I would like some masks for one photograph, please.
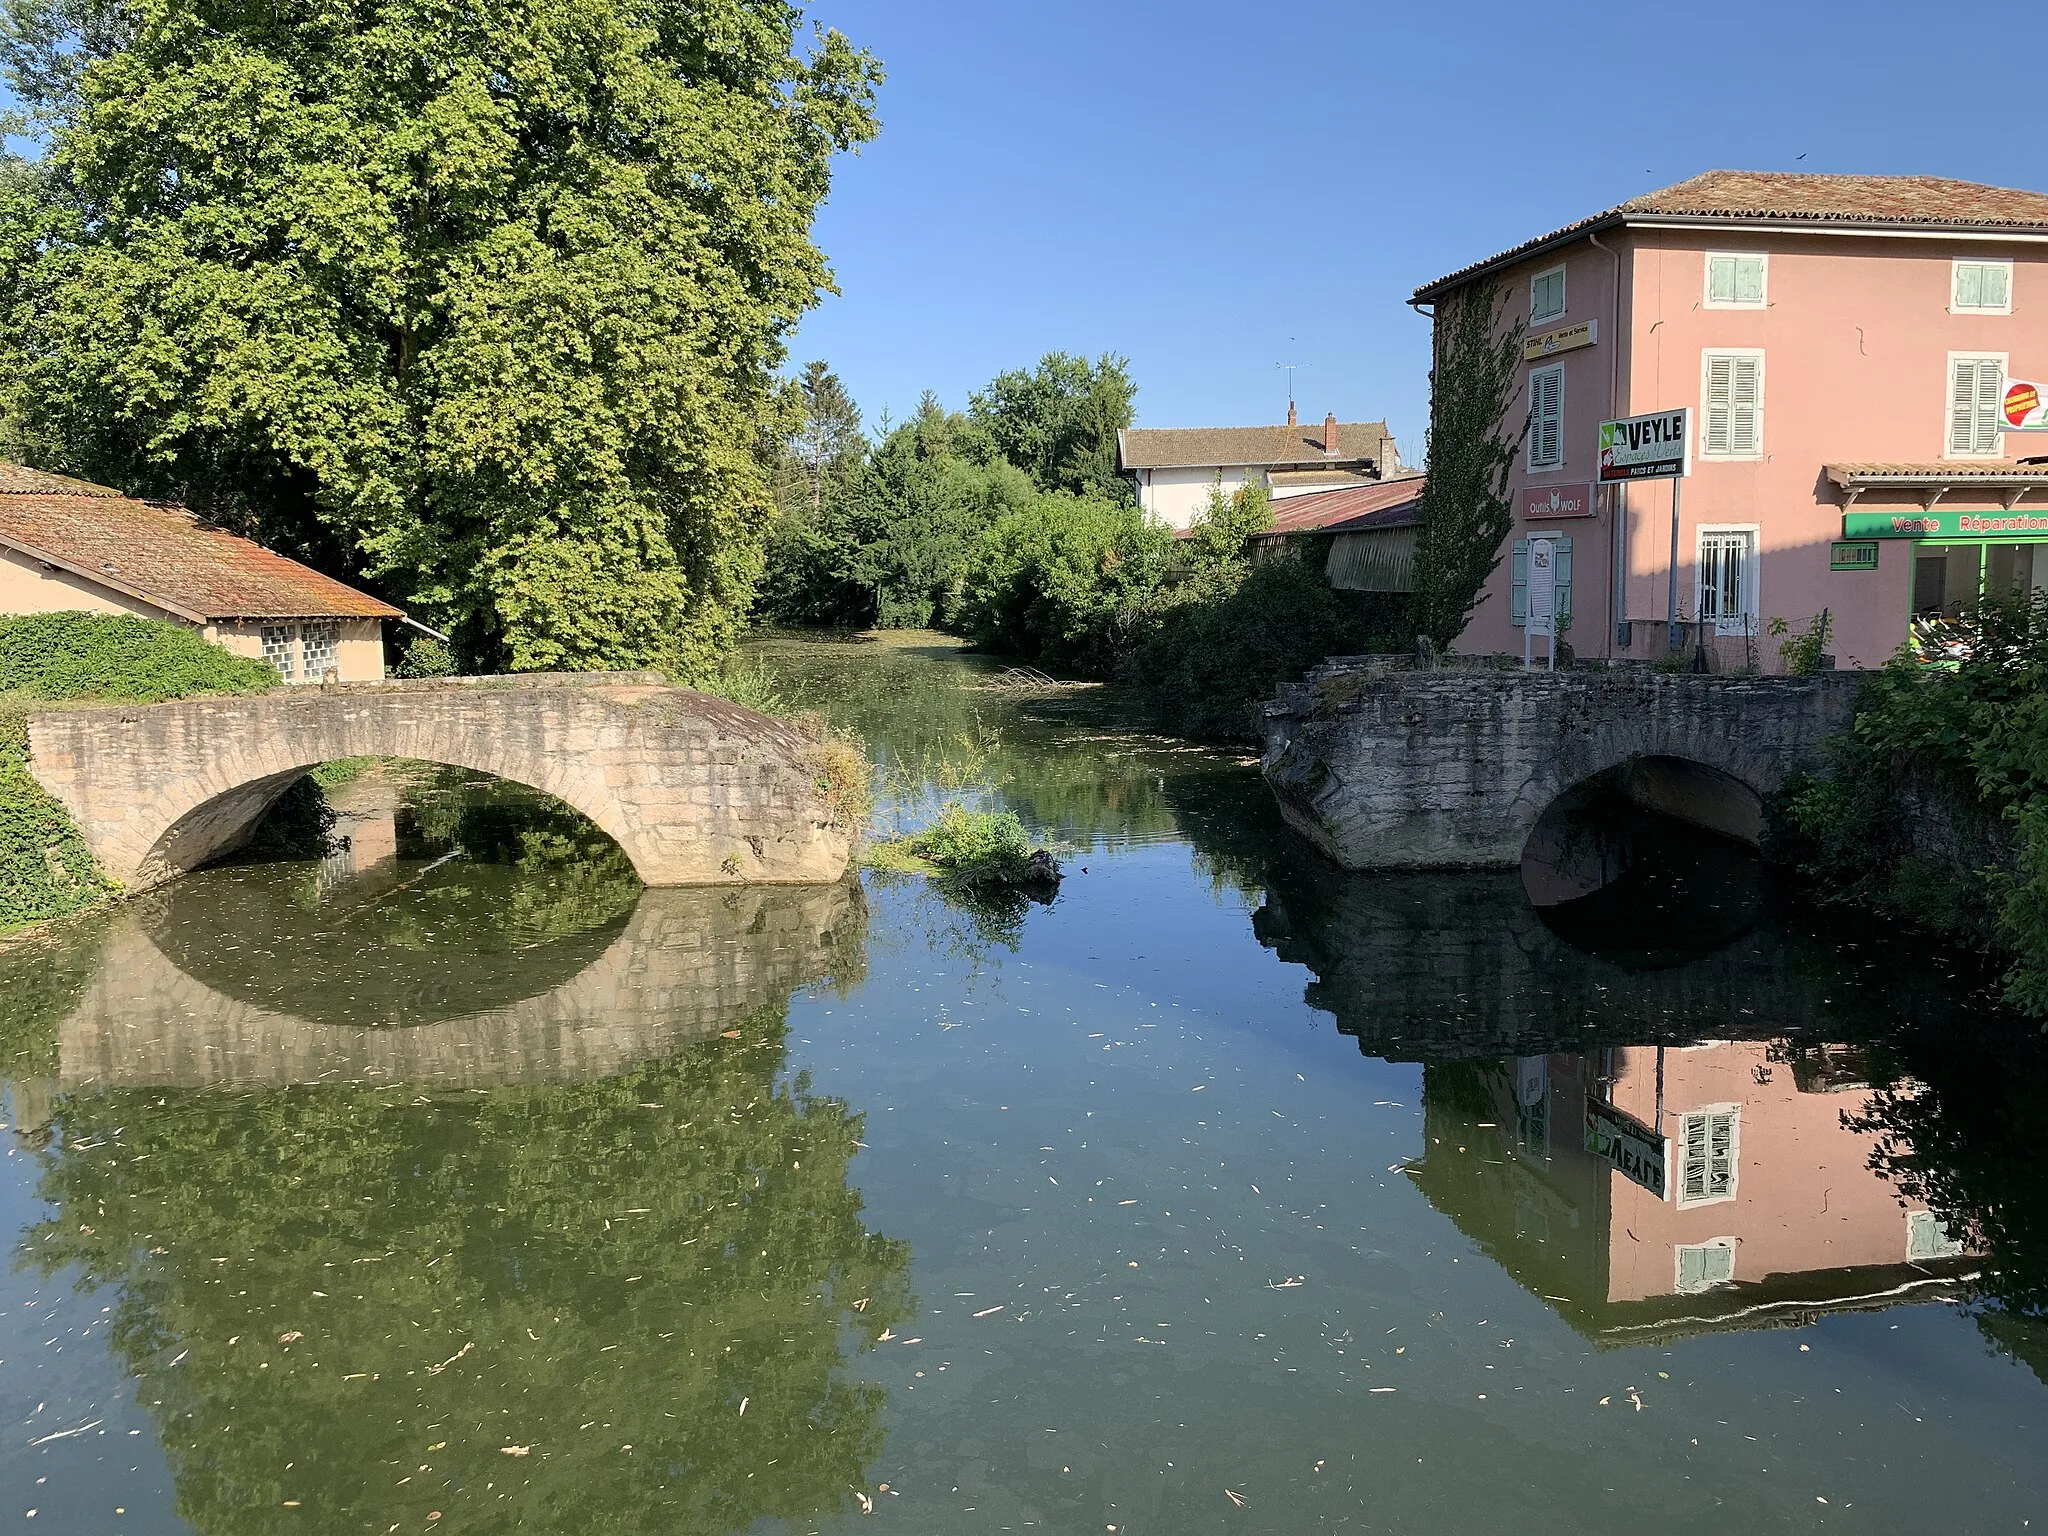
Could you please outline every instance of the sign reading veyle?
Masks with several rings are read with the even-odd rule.
[[[1590,319],[1574,325],[1526,337],[1523,344],[1523,361],[1532,361],[1565,352],[1595,345],[1597,341],[1597,321]]]
[[[1594,515],[1591,485],[1581,483],[1561,486],[1528,486],[1523,489],[1519,501],[1521,516],[1526,519],[1546,519],[1588,517]]]
[[[1681,478],[1689,474],[1690,407],[1600,423],[1598,472],[1601,483],[1660,478]]]
[[[1666,1198],[1670,1143],[1641,1122],[1612,1105],[1588,1097],[1585,1118],[1585,1147],[1588,1153],[1612,1165],[1620,1174],[1660,1199]]]

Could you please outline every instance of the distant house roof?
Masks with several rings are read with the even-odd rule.
[[[258,544],[212,526],[177,505],[131,499],[110,488],[0,462],[0,545],[200,624],[225,619],[302,618],[403,618],[400,610]]]
[[[1123,429],[1118,433],[1119,463],[1124,470],[1163,468],[1215,468],[1227,466],[1292,467],[1347,466],[1390,458],[1391,435],[1384,422],[1338,423],[1334,453],[1326,452],[1324,424],[1178,429]]]
[[[1417,475],[1400,479],[1293,496],[1276,503],[1272,526],[1255,537],[1271,538],[1313,533],[1352,533],[1415,525],[1418,520],[1424,477]]]
[[[1723,171],[1716,170],[1632,199],[1463,268],[1416,289],[1411,302],[1426,302],[1490,269],[1529,257],[1549,246],[1620,224],[1671,224],[1781,222],[1786,224],[1859,228],[2048,232],[2048,194],[1927,176],[1873,176]]]

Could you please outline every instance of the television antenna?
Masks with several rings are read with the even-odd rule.
[[[1291,410],[1295,405],[1294,373],[1298,367],[1305,366],[1292,362],[1279,362],[1274,365],[1277,369],[1285,372],[1287,376],[1287,394],[1288,404]]]

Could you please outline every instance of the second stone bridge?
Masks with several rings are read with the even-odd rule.
[[[1488,668],[1402,669],[1368,657],[1328,662],[1263,707],[1264,771],[1286,819],[1338,864],[1355,870],[1510,867],[1518,863],[1543,813],[1566,792],[1612,770],[1627,770],[1629,794],[1652,808],[1753,843],[1761,830],[1761,803],[1796,773],[1825,766],[1827,740],[1852,722],[1858,673],[1781,677],[1664,674],[1643,667],[1537,673]]]

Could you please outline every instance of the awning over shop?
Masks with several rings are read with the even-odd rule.
[[[1828,481],[1845,496],[1845,512],[1853,509],[1860,498],[1869,492],[1904,493],[1930,513],[1943,499],[1965,499],[1977,506],[1995,505],[2010,510],[2032,491],[2048,494],[2048,463],[2011,461],[1945,461],[1929,463],[1889,463],[1867,462],[1828,464],[1823,469]]]

